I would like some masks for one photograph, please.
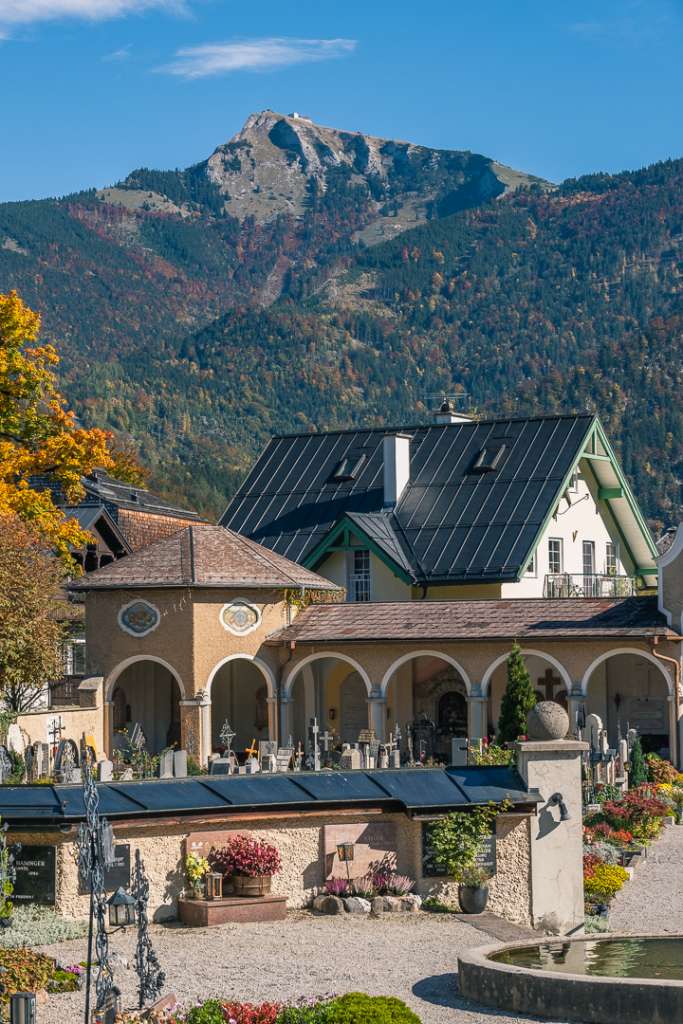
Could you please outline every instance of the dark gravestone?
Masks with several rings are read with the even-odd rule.
[[[114,849],[115,861],[111,868],[104,870],[104,888],[106,892],[113,892],[120,887],[127,889],[130,887],[130,876],[131,872],[130,867],[131,861],[129,844],[115,844]],[[80,888],[82,893],[89,893],[91,889],[88,886]]]
[[[423,822],[422,829],[422,877],[446,877],[447,873],[445,867],[437,862],[435,853],[431,841],[431,830],[435,823]],[[481,868],[493,875],[496,871],[496,838],[494,833],[484,840],[480,853],[476,860],[476,866]]]
[[[16,877],[12,899],[18,905],[31,903],[54,906],[56,897],[56,852],[53,846],[30,846],[24,845],[17,851],[15,847],[15,861]]]

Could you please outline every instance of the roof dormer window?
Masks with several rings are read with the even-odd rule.
[[[355,480],[363,467],[367,459],[366,453],[363,453],[357,456],[352,455],[345,457],[338,463],[330,477],[330,481],[335,482],[341,482]]]

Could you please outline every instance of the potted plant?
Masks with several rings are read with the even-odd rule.
[[[488,898],[488,882],[492,875],[480,867],[478,861],[484,849],[485,842],[491,835],[495,827],[495,820],[498,813],[505,812],[511,805],[504,800],[500,805],[491,804],[468,811],[453,812],[436,822],[430,830],[430,841],[437,865],[443,866],[446,873],[459,882],[459,900],[463,913],[481,913],[485,909]]]
[[[475,914],[482,913],[486,907],[489,893],[488,884],[492,876],[490,871],[476,866],[472,866],[463,869],[460,874],[458,896],[462,911],[468,914]]]
[[[270,894],[271,889],[272,876],[281,869],[281,858],[277,849],[265,841],[242,835],[236,835],[223,847],[212,854],[212,867],[230,877],[235,895],[254,897]]]
[[[199,854],[191,853],[185,857],[185,869],[189,887],[187,894],[188,898],[195,899],[201,899],[204,895],[204,879],[210,868],[209,860]]]

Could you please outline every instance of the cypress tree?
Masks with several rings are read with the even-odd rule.
[[[637,736],[632,746],[630,758],[630,770],[629,785],[634,788],[638,786],[642,785],[648,781],[648,769],[644,756],[640,737]]]
[[[527,732],[527,715],[537,702],[536,695],[519,646],[515,641],[507,663],[507,685],[503,696],[498,726],[498,739],[500,743],[515,741]]]

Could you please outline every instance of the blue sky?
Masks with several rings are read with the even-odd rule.
[[[448,148],[473,150],[553,180],[594,170],[616,171],[683,154],[683,0],[576,0],[572,3],[496,0],[485,2],[390,0],[300,0],[244,4],[233,0],[0,0],[0,94],[2,98],[0,200],[40,197],[111,183],[137,167],[179,168],[201,160],[239,129],[249,113],[268,107],[285,112],[297,110],[324,124]]]

